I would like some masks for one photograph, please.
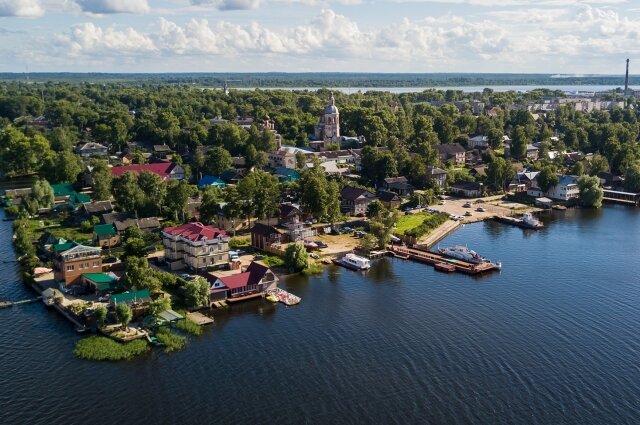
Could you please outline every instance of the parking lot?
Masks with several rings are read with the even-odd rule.
[[[497,215],[511,215],[534,210],[536,209],[523,204],[503,202],[498,198],[494,197],[490,198],[486,198],[468,199],[447,197],[442,205],[433,205],[428,207],[437,211],[464,217],[462,221],[465,223],[481,221]],[[486,211],[478,211],[478,207],[483,209]],[[465,216],[466,213],[470,213],[470,216]]]

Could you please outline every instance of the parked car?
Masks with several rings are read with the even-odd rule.
[[[321,241],[317,240],[315,241],[314,241],[319,248],[327,248],[328,246],[327,244]]]
[[[472,206],[471,202],[467,202],[462,206],[465,208],[471,208]]]
[[[318,254],[314,253],[312,253],[311,252],[310,257],[314,259],[318,259],[320,258]]]
[[[446,201],[444,200],[440,200],[439,204],[441,205],[445,205],[446,203]]]
[[[180,278],[186,280],[191,280],[192,278],[192,276],[190,274],[184,273],[179,275]]]
[[[477,210],[475,211],[480,212],[486,212],[486,209],[483,207],[479,207],[475,209]]]
[[[264,255],[259,254],[254,256],[254,260],[261,260],[265,258]]]
[[[342,228],[342,230],[344,233],[348,233],[351,232],[352,229],[350,227],[346,226]]]
[[[468,216],[472,216],[472,213],[469,211],[468,211],[463,215]]]
[[[114,263],[118,261],[118,258],[114,256],[108,256],[110,257],[106,257],[103,261],[103,263]]]
[[[101,296],[98,299],[99,302],[108,302],[110,299],[110,294],[105,294],[107,295]]]

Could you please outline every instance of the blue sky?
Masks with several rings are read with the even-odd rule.
[[[619,74],[624,72],[624,58],[631,57],[633,74],[636,61],[640,70],[640,0],[239,0],[0,0],[0,72],[76,71],[109,72],[264,72],[268,71],[301,72],[319,71],[370,72],[530,72],[576,74]]]

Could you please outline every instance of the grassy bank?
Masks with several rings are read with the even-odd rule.
[[[119,343],[106,337],[98,336],[92,336],[78,341],[75,346],[74,353],[77,357],[88,360],[105,361],[113,361],[130,360],[149,351],[149,346],[145,340],[137,340],[126,343]]]
[[[441,225],[449,219],[448,215],[443,213],[432,214],[430,213],[421,212],[416,214],[402,216],[397,225],[395,233],[400,235],[404,235],[419,238],[429,233]]]
[[[179,350],[183,348],[186,344],[186,338],[182,336],[174,334],[170,330],[163,328],[156,330],[156,337],[158,341],[164,345],[166,352],[170,352]]]

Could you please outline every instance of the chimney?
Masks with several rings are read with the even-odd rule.
[[[626,62],[626,67],[625,84],[624,96],[628,95],[628,89],[629,71],[629,59],[627,59]]]

